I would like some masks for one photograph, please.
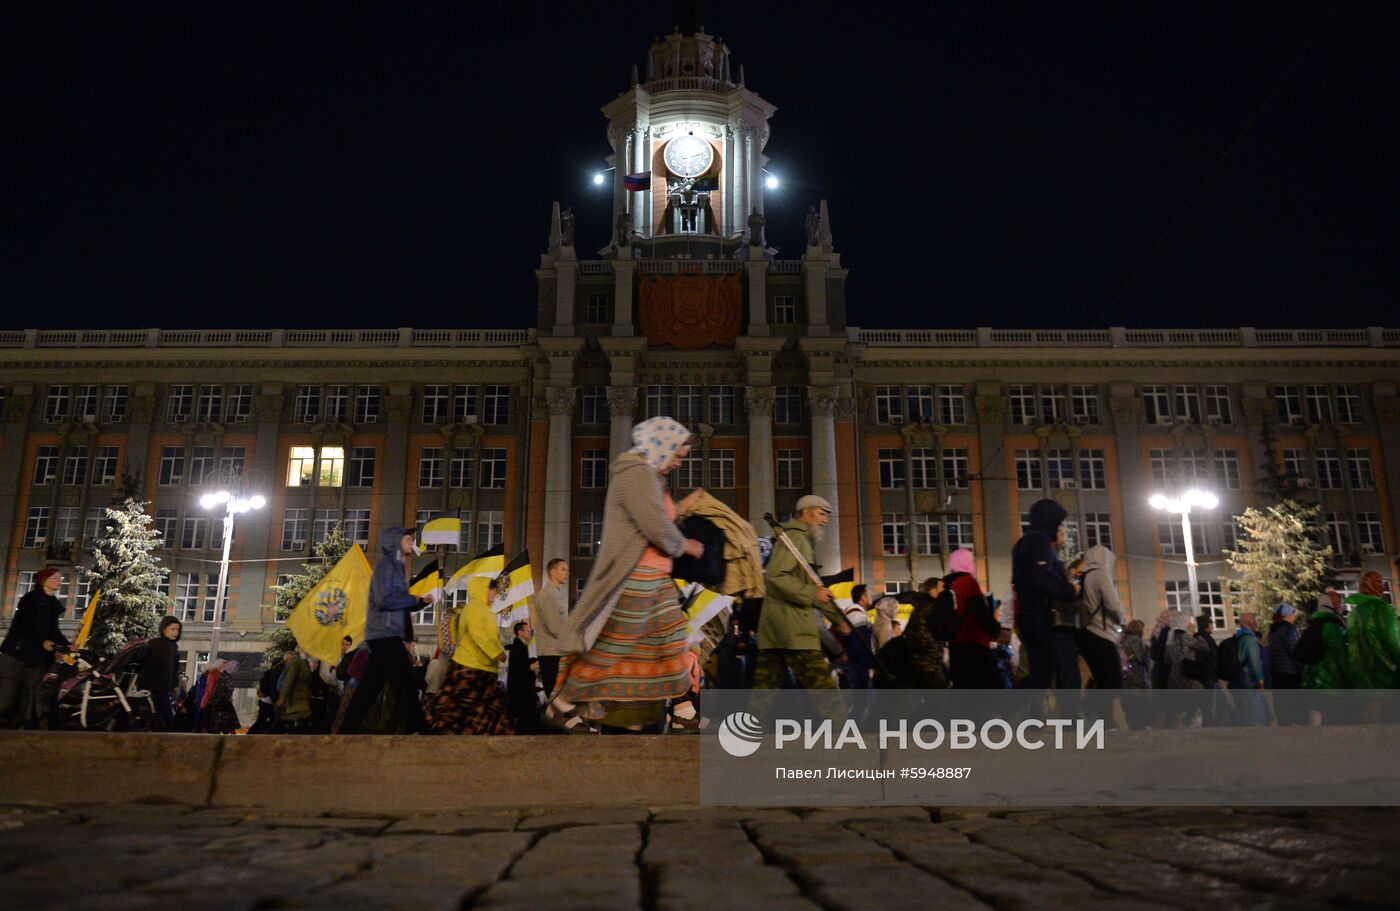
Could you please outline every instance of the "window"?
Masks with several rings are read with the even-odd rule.
[[[469,385],[455,385],[452,391],[452,407],[453,421],[460,424],[476,418],[478,414],[477,409],[476,387]]]
[[[795,297],[790,295],[775,295],[772,300],[772,323],[776,325],[792,325],[797,323],[797,315]]]
[[[1346,514],[1334,512],[1324,513],[1324,523],[1327,534],[1327,541],[1331,545],[1334,557],[1344,561],[1349,564],[1354,550],[1352,546],[1350,523]]]
[[[185,453],[183,447],[163,447],[158,476],[158,484],[162,486],[177,486],[183,484],[185,473]]]
[[[329,538],[334,527],[338,522],[335,509],[316,509],[313,516],[312,535],[312,545],[322,543]]]
[[[1217,483],[1224,489],[1241,489],[1241,479],[1238,459],[1236,450],[1230,449],[1216,449],[1214,453],[1214,471]]]
[[[900,449],[889,449],[883,448],[878,450],[877,456],[881,489],[899,489],[906,485],[904,452]]]
[[[704,461],[699,451],[691,451],[680,463],[674,472],[676,486],[680,489],[689,490],[704,486]]]
[[[287,487],[310,486],[314,476],[315,451],[313,447],[307,446],[293,446],[290,451],[288,467],[287,482]]]
[[[777,487],[781,489],[802,489],[805,485],[803,453],[800,449],[780,449],[776,451],[777,467]]]
[[[797,424],[801,422],[802,411],[801,404],[801,387],[794,385],[780,385],[775,387],[775,392],[773,412],[773,419],[775,424]]]
[[[949,552],[962,548],[973,550],[975,545],[973,524],[971,516],[966,514],[953,514],[945,522],[947,546]]]
[[[1329,388],[1325,385],[1309,385],[1303,387],[1304,403],[1308,423],[1332,423],[1334,418]]]
[[[908,580],[893,580],[885,579],[882,584],[883,594],[893,596],[910,589],[910,584]]]
[[[354,487],[369,488],[374,487],[376,453],[374,447],[352,447],[350,456],[348,478],[348,486]]]
[[[196,407],[196,420],[202,422],[216,423],[222,420],[223,391],[221,386],[215,385],[200,385],[198,392],[198,397]]]
[[[1224,628],[1226,619],[1224,608],[1223,586],[1221,582],[1198,582],[1198,595],[1203,613],[1208,614],[1214,626],[1218,629]],[[1167,608],[1191,613],[1192,609],[1191,596],[1188,580],[1166,580],[1164,584],[1164,597]]]
[[[884,555],[903,555],[907,553],[907,525],[903,514],[895,513],[887,513],[882,515],[882,551]]]
[[[504,489],[506,485],[507,461],[506,449],[502,448],[486,448],[481,450],[480,488],[485,489]]]
[[[252,386],[248,384],[230,385],[228,389],[226,414],[228,423],[245,423],[251,419],[253,408],[253,397]]]
[[[581,388],[580,415],[580,423],[592,425],[606,424],[609,420],[609,413],[606,396],[606,388],[601,385],[586,385]]]
[[[645,387],[644,408],[644,418],[649,419],[653,417],[666,416],[671,413],[672,407],[671,387],[667,385],[649,385]]]
[[[1283,455],[1284,469],[1286,474],[1293,478],[1302,487],[1313,487],[1313,480],[1308,458],[1306,451],[1299,449],[1283,449]]]
[[[366,424],[379,422],[381,391],[379,385],[361,385],[356,388],[355,400],[354,423],[359,424]]]
[[[1070,449],[1052,449],[1047,451],[1046,456],[1047,475],[1050,487],[1056,489],[1073,489],[1076,484],[1074,462]]]
[[[1274,389],[1275,404],[1277,417],[1280,424],[1300,424],[1304,423],[1302,400],[1299,386],[1281,386]]]
[[[167,421],[174,423],[183,423],[189,421],[192,412],[193,398],[193,386],[188,384],[172,385],[167,404]]]
[[[468,489],[473,486],[475,462],[473,450],[465,447],[452,448],[448,469],[448,486],[453,488]]]
[[[1087,490],[1106,490],[1106,459],[1104,450],[1096,449],[1087,449],[1079,451],[1080,485]]]
[[[934,555],[941,552],[942,527],[939,520],[927,516],[917,517],[914,524],[916,553],[923,555]]]
[[[300,551],[306,548],[308,528],[308,510],[304,508],[286,508],[284,512],[282,551]]]
[[[584,315],[584,322],[592,324],[604,324],[610,322],[609,303],[609,298],[605,296],[594,295],[585,298]]]
[[[487,385],[482,387],[482,423],[493,425],[501,425],[510,423],[510,406],[511,388],[506,385]]]
[[[194,446],[191,452],[189,475],[193,484],[197,485],[204,484],[214,472],[215,458],[215,452],[213,446]]]
[[[70,582],[67,578],[59,596],[67,598],[72,607],[73,619],[81,621],[91,601],[93,578],[84,576],[79,573],[74,573],[70,588]]]
[[[1095,386],[1085,385],[1073,385],[1069,387],[1070,397],[1071,416],[1075,423],[1099,423],[1099,395],[1098,390]]]
[[[1012,424],[1027,425],[1038,423],[1037,403],[1034,386],[1028,385],[1013,385],[1008,387],[1007,395],[1009,400]]]
[[[346,423],[349,419],[350,385],[337,385],[326,386],[326,421],[333,423]]]
[[[207,544],[208,518],[201,516],[188,516],[183,519],[181,526],[180,547],[189,550],[205,548]]]
[[[1084,513],[1084,544],[1086,548],[1097,546],[1112,548],[1112,537],[1110,517],[1109,513]]]
[[[318,386],[302,385],[297,387],[294,408],[294,421],[300,423],[314,423],[320,419],[321,391]]]
[[[735,449],[716,449],[711,451],[710,460],[710,487],[717,489],[731,489],[735,486],[736,470]]]
[[[71,446],[65,459],[62,483],[69,486],[77,486],[83,484],[86,477],[88,455],[86,446]]]
[[[1142,387],[1142,394],[1144,405],[1145,417],[1147,424],[1167,424],[1171,422],[1169,387],[1162,385],[1150,385]]]
[[[1159,522],[1159,540],[1162,556],[1179,556],[1185,554],[1185,541],[1182,527],[1179,521]],[[1198,555],[1214,552],[1208,549],[1204,526],[1198,523],[1191,526],[1193,550]]]
[[[15,607],[17,608],[19,600],[26,594],[34,588],[34,578],[37,571],[20,571],[18,575],[16,590],[16,600]]]
[[[103,423],[118,423],[123,422],[127,414],[128,398],[128,387],[124,385],[107,386],[103,406]]]
[[[1371,512],[1357,512],[1356,521],[1361,552],[1370,555],[1377,555],[1386,553],[1382,529],[1379,514]]]
[[[1206,419],[1208,423],[1228,424],[1232,422],[1232,412],[1228,385],[1207,385],[1203,387]]]
[[[675,398],[676,408],[674,419],[687,426],[692,426],[704,420],[705,387],[698,385],[677,385],[675,389]]]
[[[608,459],[608,451],[600,449],[586,449],[581,452],[580,467],[580,486],[585,489],[602,489],[607,487]]]
[[[345,449],[336,445],[335,447],[322,447],[320,451],[320,463],[318,479],[318,485],[324,487],[341,487],[344,482]]]
[[[46,485],[52,483],[57,476],[59,461],[59,451],[57,446],[39,446],[36,455],[33,481],[34,485]]]
[[[76,541],[82,529],[81,512],[80,507],[59,507],[55,514],[52,533],[48,539],[53,542],[66,543]]]
[[[1325,489],[1341,489],[1344,485],[1341,459],[1337,449],[1318,449],[1315,454],[1319,486]]]
[[[421,419],[424,424],[435,424],[444,422],[448,418],[449,386],[437,384],[430,384],[423,387]]]
[[[1376,488],[1369,449],[1348,449],[1347,459],[1349,479],[1353,489],[1368,490]]]
[[[875,419],[877,424],[903,424],[902,400],[900,387],[895,385],[881,385],[875,387]]]
[[[1043,490],[1044,486],[1040,455],[1037,450],[1025,449],[1017,449],[1015,453],[1015,468],[1018,490]]]
[[[245,448],[241,446],[224,446],[220,454],[219,463],[219,471],[224,477],[235,478],[244,473],[246,454]]]
[[[1222,549],[1232,551],[1238,550],[1238,541],[1241,533],[1240,528],[1235,518],[1230,518],[1221,523],[1221,531]]]
[[[465,510],[458,510],[461,524],[457,541],[448,544],[448,551],[452,553],[466,553],[470,551],[470,537],[472,529],[473,517],[472,512]]]
[[[47,529],[50,512],[50,507],[30,507],[28,511],[22,547],[39,547],[45,545],[47,541]]]
[[[1356,424],[1362,422],[1360,396],[1358,387],[1353,385],[1342,385],[1337,387],[1336,403],[1337,407],[1337,418],[1341,423]]]
[[[968,452],[967,448],[944,448],[942,455],[942,470],[944,486],[951,488],[968,488],[970,480],[970,469]]]
[[[709,386],[709,396],[708,411],[710,424],[729,425],[735,423],[736,403],[737,398],[735,386],[730,385]]]
[[[906,386],[906,395],[907,413],[911,420],[921,420],[927,423],[934,422],[934,406],[933,387],[924,385]]]
[[[215,612],[218,599],[218,573],[208,573],[205,577],[204,596],[202,608],[202,621],[211,623],[215,621]],[[229,589],[226,585],[222,603],[218,607],[218,618],[221,623],[227,619],[227,612]]]
[[[1207,462],[1206,451],[1201,449],[1183,449],[1180,454],[1180,459],[1183,479],[1191,483],[1200,484],[1210,484],[1213,479]]]
[[[966,424],[966,404],[964,387],[960,385],[941,385],[937,391],[939,416],[939,421],[944,424]]]
[[[98,416],[99,398],[99,387],[95,385],[83,385],[76,388],[74,416],[78,421],[96,421]]]
[[[1149,454],[1150,476],[1154,484],[1161,485],[1169,483],[1175,477],[1172,469],[1173,455],[1172,450],[1162,449],[1150,449]]]
[[[936,488],[938,483],[938,465],[935,451],[930,448],[912,448],[909,454],[909,464],[912,471],[912,485],[918,489],[929,489]]]
[[[601,540],[602,526],[601,512],[580,512],[578,520],[577,553],[580,556],[590,557],[595,555]]]
[[[71,387],[65,386],[49,386],[45,406],[44,419],[46,423],[61,423],[66,421],[70,418],[71,396]]]
[[[197,618],[201,601],[202,575],[198,573],[176,573],[171,576],[171,587],[170,594],[174,616],[186,623]]]
[[[110,446],[96,448],[91,479],[92,485],[109,485],[115,482],[118,466],[118,447]]]
[[[486,550],[503,542],[503,511],[484,511],[480,513],[477,529],[477,550]]]
[[[1041,417],[1044,423],[1062,423],[1068,419],[1067,400],[1063,387],[1045,386],[1040,389]]]
[[[171,548],[175,546],[178,517],[178,512],[175,508],[163,507],[158,507],[155,514],[154,529],[159,536],[161,542],[160,546],[164,548]]]
[[[431,447],[420,450],[418,487],[423,488],[441,487],[443,483],[443,449],[438,447]]]
[[[1202,418],[1201,403],[1198,390],[1192,386],[1177,386],[1175,390],[1175,400],[1176,404],[1175,419],[1179,421],[1189,421],[1195,423],[1200,423]]]

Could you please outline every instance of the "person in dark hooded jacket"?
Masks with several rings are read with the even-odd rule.
[[[159,635],[152,640],[137,677],[138,687],[150,691],[152,700],[168,732],[175,729],[173,695],[179,681],[179,669],[180,651],[178,645],[182,631],[182,622],[174,616],[166,616],[159,622]]]
[[[372,572],[364,638],[370,654],[369,659],[343,719],[339,733],[355,734],[385,685],[389,685],[407,722],[409,733],[424,733],[427,728],[414,676],[414,667],[406,644],[414,641],[412,611],[433,602],[433,595],[415,596],[408,591],[414,542],[413,530],[400,526],[392,526],[382,531],[378,539],[384,554]]]
[[[1053,685],[1078,689],[1079,677],[1073,634],[1057,637],[1051,633],[1051,607],[1054,600],[1071,600],[1077,597],[1078,590],[1068,577],[1055,548],[1064,542],[1063,522],[1069,513],[1056,502],[1047,498],[1032,504],[1029,513],[1029,528],[1013,547],[1013,584],[1015,592],[1015,625],[1029,662],[1029,672],[1019,686],[1031,689],[1045,689]],[[1068,649],[1055,647],[1062,644],[1058,639],[1068,644]]]
[[[28,727],[37,728],[45,710],[41,694],[41,681],[56,652],[67,650],[69,643],[58,626],[66,608],[57,596],[64,579],[56,569],[46,568],[36,574],[33,589],[23,595],[11,619],[9,628],[0,644],[0,722],[9,722],[14,715]]]

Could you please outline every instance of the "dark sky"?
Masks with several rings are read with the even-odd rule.
[[[806,206],[828,198],[836,246],[849,269],[849,320],[858,326],[1400,325],[1392,310],[1397,297],[1395,19],[1380,3],[978,4],[893,15],[894,4],[705,3],[706,30],[726,39],[754,89],[778,106],[767,151],[785,186],[769,199],[769,237],[785,258],[799,255]],[[534,318],[534,276],[553,198],[576,208],[581,253],[602,247],[608,232],[608,196],[588,183],[608,149],[600,106],[626,87],[629,69],[676,20],[670,3],[561,4],[345,4],[29,4],[40,12],[0,17],[0,166],[0,293],[6,326],[522,326]]]

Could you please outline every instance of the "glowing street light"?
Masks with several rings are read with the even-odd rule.
[[[599,172],[594,174],[592,181],[594,185],[599,186],[603,185],[605,181],[605,175],[601,172]]]
[[[246,498],[226,490],[220,490],[202,495],[199,502],[206,511],[224,505],[222,553],[215,603],[213,627],[211,631],[210,660],[217,659],[230,560],[230,554],[233,532],[234,516],[264,507],[267,501],[263,495],[256,494]]]
[[[780,185],[780,181],[778,177],[770,173],[767,176],[765,180],[765,187],[770,190],[774,190],[778,189]]]
[[[1157,510],[1181,515],[1185,545],[1192,616],[1199,614],[1198,586],[1190,517],[1193,508],[1214,509],[1219,505],[1219,497],[1209,492],[1192,489],[1176,497],[1172,497],[1158,493],[1149,498],[1149,504]]]

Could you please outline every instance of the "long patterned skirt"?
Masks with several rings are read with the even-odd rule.
[[[513,730],[503,693],[497,674],[463,666],[454,662],[429,707],[427,719],[432,732],[442,734],[512,734]]]
[[[578,705],[580,716],[594,721],[611,714],[636,716],[626,710],[643,709],[659,718],[662,701],[682,697],[688,690],[686,662],[687,621],[678,604],[674,582],[667,572],[639,567],[632,571],[614,608],[590,650],[561,660],[559,698]]]

